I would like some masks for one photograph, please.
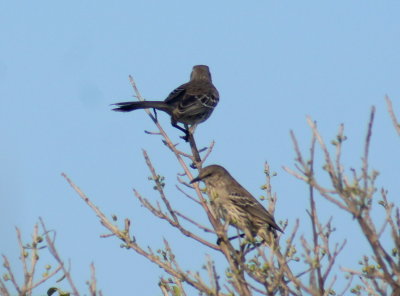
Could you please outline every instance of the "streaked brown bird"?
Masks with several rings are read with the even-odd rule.
[[[173,90],[164,101],[147,101],[123,102],[112,105],[118,106],[112,110],[122,112],[128,112],[139,109],[156,109],[165,112],[171,116],[171,125],[184,132],[186,142],[188,139],[190,130],[194,130],[196,126],[209,118],[219,101],[219,94],[212,82],[211,74],[207,65],[195,65],[191,73],[190,81]],[[184,128],[178,125],[178,123],[184,123]],[[189,124],[191,127],[189,131]]]
[[[232,225],[244,232],[247,239],[251,241],[257,235],[269,245],[271,241],[271,235],[276,236],[276,231],[283,232],[275,221],[273,216],[244,188],[236,181],[224,167],[217,165],[210,165],[201,170],[199,176],[193,179],[190,183],[201,181],[205,182],[210,199],[211,210],[216,218],[222,219]]]

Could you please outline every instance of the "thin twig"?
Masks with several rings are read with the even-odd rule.
[[[190,231],[186,229],[178,222],[170,218],[152,205],[147,201],[149,200],[144,199],[139,192],[134,189],[134,193],[135,195],[142,204],[144,206],[156,216],[170,223],[170,225],[178,229],[183,234],[188,237],[190,237],[203,244],[211,248],[216,250],[220,250],[220,247],[207,241]],[[174,214],[175,216],[175,211]]]
[[[189,194],[182,189],[177,185],[176,186],[176,187],[178,190],[179,191],[185,195],[185,196],[193,201],[198,204],[201,205],[201,203]]]
[[[80,188],[73,183],[71,179],[68,178],[66,174],[63,173],[62,175],[67,181],[79,196],[94,212],[99,219],[101,224],[113,233],[120,239],[124,242],[124,247],[128,249],[132,249],[138,254],[146,258],[157,265],[165,271],[172,276],[177,277],[188,284],[192,286],[200,291],[208,291],[208,287],[203,285],[202,283],[194,279],[183,272],[173,269],[170,265],[163,261],[149,249],[149,251],[146,251],[137,244],[134,239],[131,238],[130,233],[130,223],[125,223],[125,229],[121,230],[110,221],[108,219],[104,213],[86,196]],[[221,293],[221,296],[228,295]]]
[[[375,112],[375,108],[374,105],[371,109],[370,118],[368,125],[367,135],[366,136],[364,148],[364,155],[362,161],[362,172],[363,176],[362,178],[364,182],[364,188],[363,192],[367,195],[368,189],[368,179],[369,181],[368,174],[368,165],[369,149],[371,140],[372,130],[374,119]],[[366,199],[367,196],[362,197]]]
[[[177,215],[181,217],[194,225],[203,230],[206,232],[211,233],[215,233],[215,231],[202,225],[198,223],[192,219],[181,213],[177,211],[175,211],[176,215]]]
[[[3,266],[6,270],[12,283],[20,296],[21,293],[21,289],[16,281],[14,274],[11,268],[11,266],[8,259],[5,255],[2,255],[3,259]]]
[[[313,242],[314,246],[313,251],[317,264],[316,268],[318,283],[318,289],[321,294],[325,294],[324,284],[324,280],[322,276],[320,260],[319,251],[319,247],[318,236],[317,232],[316,227],[319,223],[317,214],[315,201],[314,196],[314,189],[312,185],[309,185],[310,207],[311,211],[310,216],[312,228]],[[314,132],[311,141],[310,155],[309,166],[309,179],[313,179],[314,173],[315,148],[316,138]],[[313,279],[313,273],[311,273],[310,279]]]
[[[157,191],[158,191],[162,200],[167,208],[168,211],[171,215],[175,223],[179,224],[178,218],[176,216],[174,211],[171,206],[169,201],[166,197],[163,189],[163,185],[161,183],[159,179],[159,175],[157,174],[153,165],[146,151],[146,150],[143,149],[142,151],[147,165],[152,175],[153,180],[156,184]]]
[[[1,278],[0,279],[0,295],[5,296],[10,296],[10,293],[9,293],[7,288],[5,284]]]
[[[400,136],[400,125],[398,120],[393,109],[393,107],[391,99],[386,94],[385,98],[387,105],[389,114],[392,120],[393,125],[399,136]]]
[[[51,254],[61,267],[66,278],[73,292],[72,292],[75,296],[79,296],[80,295],[74,283],[70,274],[69,270],[66,269],[64,263],[58,253],[55,247],[54,240],[55,242],[55,234],[53,239],[51,239],[48,230],[47,230],[43,220],[40,216],[39,220],[41,224],[43,230],[44,230],[46,242],[48,247],[49,251]]]
[[[207,149],[207,151],[204,157],[203,158],[202,163],[204,163],[207,159],[211,153],[214,147],[215,143],[215,141],[213,140]],[[201,153],[201,150],[200,151]]]

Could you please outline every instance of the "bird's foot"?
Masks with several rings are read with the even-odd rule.
[[[180,139],[181,137],[184,141],[185,139],[185,142],[189,142],[190,135],[188,134],[190,133],[186,133],[185,136],[180,136]]]

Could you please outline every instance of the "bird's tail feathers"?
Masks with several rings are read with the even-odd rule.
[[[162,101],[141,101],[139,102],[124,102],[113,104],[113,105],[118,107],[112,109],[113,111],[124,112],[128,112],[139,109],[155,109],[163,111],[168,113],[169,115],[171,112],[172,107]]]

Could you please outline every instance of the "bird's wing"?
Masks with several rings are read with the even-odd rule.
[[[218,104],[219,96],[218,92],[214,86],[210,83],[206,82],[195,82],[191,81],[180,86],[170,93],[170,94],[164,102],[171,106],[177,108],[173,111],[177,114],[182,114],[178,117],[186,118],[195,117],[199,117],[203,119],[205,116],[210,115],[215,106]]]
[[[207,83],[200,83],[192,84],[188,85],[188,88],[182,101],[181,104],[182,107],[186,107],[191,105],[200,103],[204,106],[211,108],[214,108],[218,104],[219,98],[219,94],[216,88],[210,83],[206,82]]]
[[[182,98],[185,94],[187,87],[187,83],[178,87],[172,91],[164,101],[166,103],[171,105],[175,105],[179,103],[182,99]]]
[[[240,186],[240,187],[229,193],[229,197],[231,200],[231,202],[245,210],[251,216],[257,217],[273,228],[277,230],[282,232],[281,228],[277,225],[275,221],[273,216],[264,208],[262,204],[255,199],[247,190]]]
[[[201,115],[205,112],[208,113],[213,110],[218,103],[218,93],[213,85],[208,83],[205,84],[201,83],[192,83],[188,85],[187,84],[187,88],[180,101],[179,100],[178,110],[183,113],[190,116]]]

